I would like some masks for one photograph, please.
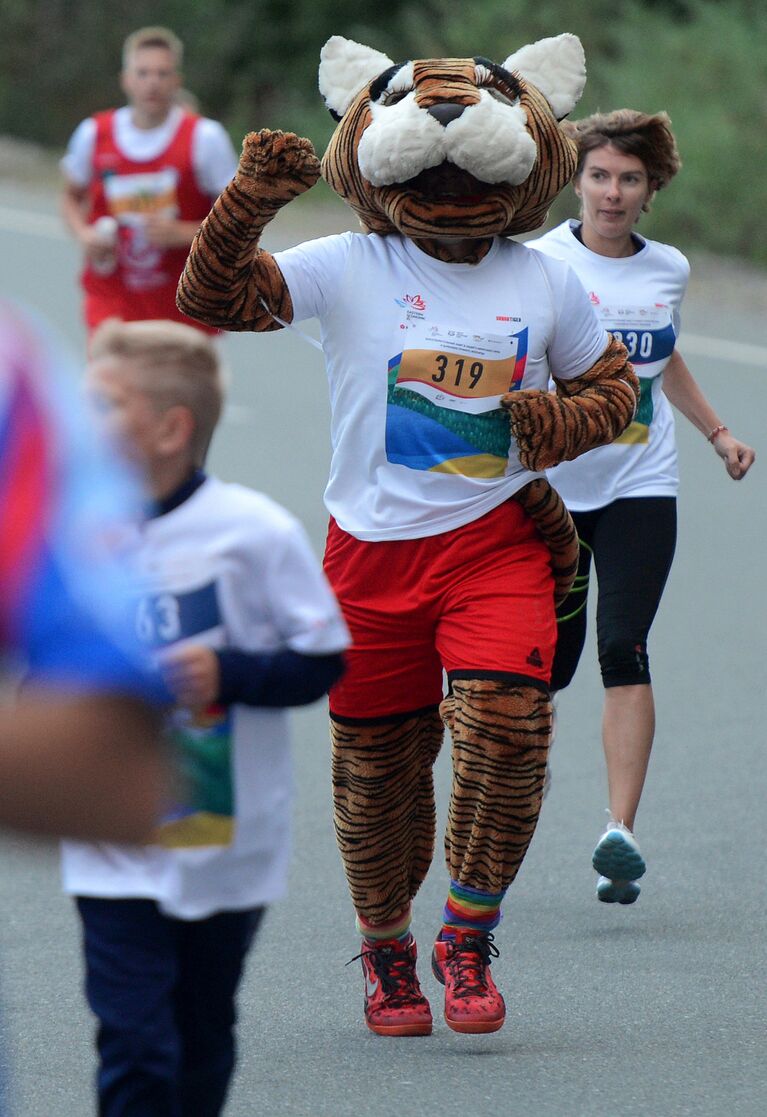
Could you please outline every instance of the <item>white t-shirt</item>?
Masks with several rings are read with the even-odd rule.
[[[624,343],[641,384],[641,396],[635,421],[614,443],[592,450],[571,462],[565,462],[549,471],[549,478],[571,510],[581,511],[600,508],[620,498],[647,496],[675,496],[679,488],[673,409],[662,390],[663,371],[671,356],[679,332],[681,304],[689,277],[689,261],[674,247],[646,239],[641,249],[631,257],[615,259],[597,254],[584,246],[572,231],[579,223],[570,219],[528,245],[539,252],[569,263],[581,280],[603,325]]]
[[[577,278],[567,267],[510,240],[496,239],[486,257],[476,265],[437,261],[404,237],[347,233],[302,244],[275,256],[290,291],[296,321],[318,316],[329,381],[332,416],[332,462],[324,500],[341,528],[359,539],[372,541],[432,536],[471,522],[502,503],[537,475],[523,470],[499,396],[515,388],[547,388],[550,371],[565,379],[580,375],[595,363],[608,341]]]
[[[196,124],[192,138],[192,159],[197,185],[203,193],[215,199],[234,176],[237,165],[237,157],[230,138],[221,124],[213,120],[201,117]],[[124,106],[115,112],[113,128],[116,145],[126,157],[137,162],[145,162],[155,158],[167,149],[182,119],[183,110],[175,105],[162,124],[152,129],[141,129],[134,125],[130,106]],[[86,188],[91,182],[93,155],[96,137],[96,121],[92,116],[80,123],[70,138],[67,150],[60,164],[65,176],[77,187]]]
[[[286,710],[237,705],[210,708],[194,720],[188,711],[176,711],[173,734],[188,782],[186,801],[170,809],[160,825],[158,843],[142,847],[67,842],[63,844],[62,869],[65,892],[88,896],[156,899],[166,915],[194,920],[222,910],[238,910],[271,902],[284,894],[288,864],[292,779]],[[265,495],[209,477],[186,501],[173,510],[142,525],[137,555],[145,589],[137,611],[138,634],[154,647],[186,642],[253,652],[288,648],[307,655],[343,651],[350,639],[334,597],[299,522]]]

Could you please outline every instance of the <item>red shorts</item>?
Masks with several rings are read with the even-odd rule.
[[[403,713],[438,704],[443,696],[443,671],[512,674],[548,684],[557,636],[549,549],[522,508],[513,498],[476,521],[449,532],[414,540],[363,542],[346,533],[331,518],[324,562],[325,571],[338,598],[353,639],[344,677],[330,692],[331,712],[340,717],[369,719]]]
[[[164,319],[180,322],[196,328],[205,333],[213,335],[220,333],[218,329],[192,319],[177,309],[175,302],[176,284],[149,291],[132,292],[122,289],[106,292],[85,291],[84,300],[84,314],[87,330],[90,335],[100,323],[109,318],[116,318],[123,321],[154,320]]]

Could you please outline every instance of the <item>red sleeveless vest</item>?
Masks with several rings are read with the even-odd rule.
[[[86,298],[86,318],[91,329],[106,317],[116,316],[126,320],[170,318],[208,329],[183,315],[175,308],[175,290],[188,254],[188,248],[159,249],[149,244],[143,232],[144,217],[151,213],[187,221],[202,221],[211,208],[211,199],[197,186],[192,159],[192,142],[194,130],[200,118],[185,112],[167,148],[153,159],[138,162],[129,158],[118,148],[114,136],[114,109],[95,114],[96,134],[93,156],[93,174],[89,190],[90,207],[88,220],[92,222],[105,215],[115,216],[119,226],[116,270],[107,275],[99,274],[86,264],[82,277]]]

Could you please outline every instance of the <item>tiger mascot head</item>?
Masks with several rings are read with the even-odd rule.
[[[420,60],[396,64],[382,53],[337,35],[329,39],[322,51],[318,85],[328,107],[339,123],[322,160],[322,173],[329,186],[355,209],[364,230],[385,235],[396,231],[410,238],[478,238],[527,232],[542,225],[551,202],[571,178],[576,166],[576,149],[558,124],[578,103],[586,80],[584,52],[577,36],[564,34],[522,47],[499,65],[485,58]]]

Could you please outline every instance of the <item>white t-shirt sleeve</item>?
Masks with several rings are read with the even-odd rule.
[[[293,321],[298,322],[314,317],[322,318],[333,305],[343,276],[350,249],[352,234],[347,233],[316,239],[275,254],[275,258],[288,286],[293,306]]]
[[[573,379],[583,374],[595,364],[608,345],[608,335],[597,319],[594,309],[582,284],[571,267],[559,261],[549,260],[552,267],[547,268],[555,308],[559,308],[555,320],[553,335],[548,351],[551,376],[557,379]],[[548,258],[537,253],[542,262]]]
[[[676,338],[678,339],[681,331],[681,315],[680,311],[682,302],[685,296],[690,276],[690,264],[688,259],[678,250],[669,245],[668,247],[672,255],[672,259],[677,263],[679,275],[679,292],[677,300],[672,311],[672,319]]]
[[[200,189],[212,198],[216,198],[230,181],[236,171],[238,160],[233,144],[228,134],[221,124],[208,118],[201,118],[196,125],[193,137],[192,156],[197,182]]]
[[[344,650],[350,643],[349,633],[334,595],[302,526],[294,519],[281,527],[279,533],[271,542],[267,564],[265,594],[269,602],[273,621],[279,634],[287,646],[294,651],[305,654],[328,654]]]
[[[92,177],[93,154],[96,136],[96,122],[94,118],[90,117],[80,123],[70,138],[65,154],[60,162],[60,167],[66,178],[77,187],[86,188],[89,184]]]

